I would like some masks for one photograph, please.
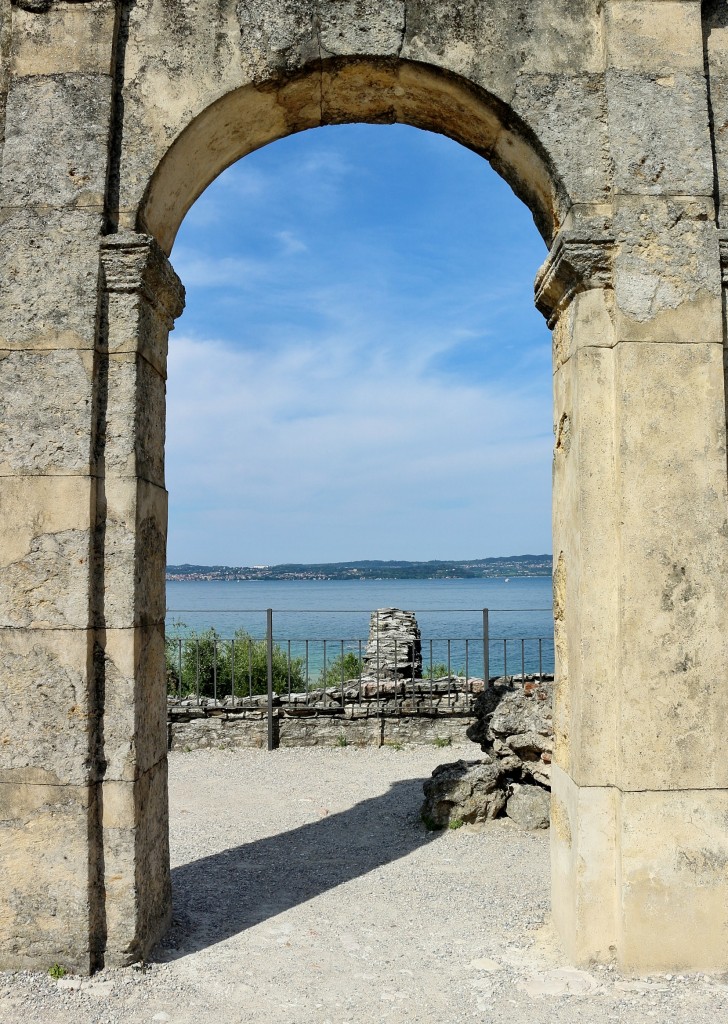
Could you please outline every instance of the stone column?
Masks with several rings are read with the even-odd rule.
[[[556,413],[554,580],[558,677],[555,714],[556,740],[552,806],[553,900],[555,921],[570,956],[579,961],[616,957],[629,971],[724,968],[728,967],[728,765],[723,754],[725,722],[728,715],[726,601],[728,595],[726,441],[721,285],[701,33],[701,4],[695,0],[606,0],[603,6],[609,127],[615,179],[610,231],[614,240],[611,289],[583,265],[561,274],[562,296],[553,291]],[[557,241],[549,264],[558,279],[559,245],[570,247],[566,238]]]
[[[106,346],[100,376],[105,395],[99,451],[103,481],[99,488],[99,522],[104,524],[98,547],[103,549],[104,582],[98,645],[104,671],[104,728],[103,837],[107,932],[105,964],[124,964],[144,956],[167,928],[171,912],[168,834],[166,692],[164,641],[167,496],[164,483],[165,391],[168,332],[184,307],[184,290],[166,257],[152,237],[125,233],[107,236],[101,248],[105,297],[103,318]]]
[[[0,864],[0,967],[48,969],[54,962],[85,972],[102,962],[106,934],[100,788],[103,772],[103,700],[96,639],[100,559],[97,548],[99,373],[99,239],[106,223],[106,199],[114,92],[113,69],[118,10],[113,0],[51,5],[27,0],[10,8],[11,23],[4,22],[4,44],[9,47],[5,131],[0,178],[0,475],[0,818],[3,822]]]

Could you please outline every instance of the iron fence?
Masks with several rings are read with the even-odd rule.
[[[512,685],[515,680],[542,679],[552,676],[554,661],[553,635],[504,636],[493,633],[492,622],[510,609],[478,609],[479,635],[394,639],[387,666],[380,654],[380,643],[361,636],[293,636],[283,633],[284,616],[295,614],[295,610],[244,613],[265,615],[264,630],[239,629],[226,638],[213,628],[192,634],[179,623],[166,638],[166,659],[169,703],[178,708],[195,706],[219,713],[257,713],[268,718],[268,749],[275,747],[275,718],[283,716],[349,716],[447,714],[471,715],[477,694],[499,681]],[[518,616],[538,613],[543,617],[550,609],[516,609]],[[475,610],[430,609],[431,613],[461,613]],[[184,614],[184,608],[169,613]]]

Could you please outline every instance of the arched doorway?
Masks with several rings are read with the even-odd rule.
[[[8,433],[3,518],[9,553],[3,638],[10,719],[3,782],[11,840],[3,891],[19,894],[1,937],[7,965],[35,965],[49,955],[84,969],[141,957],[165,927],[169,909],[163,695],[164,540],[163,419],[167,333],[182,306],[182,288],[166,256],[185,211],[217,173],[255,147],[309,127],[343,121],[400,121],[442,132],[485,155],[528,205],[551,251],[537,281],[537,302],[555,331],[554,577],[559,680],[553,815],[553,898],[556,923],[574,960],[618,958],[629,969],[725,966],[726,775],[719,747],[725,711],[725,419],[722,300],[700,4],[670,5],[671,20],[645,2],[629,18],[620,3],[498,3],[486,14],[477,3],[454,8],[392,2],[373,15],[356,4],[202,5],[193,11],[166,4],[64,7],[25,2],[13,8],[2,179],[6,208],[5,371]]]

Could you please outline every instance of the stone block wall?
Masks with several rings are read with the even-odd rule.
[[[472,715],[460,714],[428,716],[385,716],[377,715],[358,717],[345,716],[287,717],[275,713],[274,732],[278,747],[364,746],[447,745],[465,742],[467,729],[476,721]],[[265,712],[230,712],[211,715],[171,716],[168,727],[169,749],[185,751],[204,748],[265,748],[267,744],[267,718]]]
[[[342,687],[274,697],[273,713],[275,745],[281,747],[334,746],[340,745],[371,746],[463,743],[469,740],[486,745],[486,732],[495,728],[505,740],[523,739],[523,749],[534,731],[551,732],[550,715],[553,676],[542,676],[548,697],[548,727],[540,717],[536,723],[527,709],[538,700],[532,695],[543,692],[535,676],[492,679],[490,689],[486,692],[481,679],[460,678],[379,683],[350,681]],[[168,741],[170,750],[190,750],[210,747],[233,748],[267,747],[267,696],[244,699],[168,701]],[[499,756],[517,756],[512,748],[503,749]],[[494,708],[501,708],[503,723],[493,717]],[[521,696],[525,690],[529,696],[524,705]]]

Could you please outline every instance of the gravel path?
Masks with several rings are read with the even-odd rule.
[[[423,780],[439,762],[478,756],[471,743],[464,748],[281,750],[270,754],[260,751],[201,751],[173,754],[170,763],[171,832],[175,919],[172,931],[147,968],[105,971],[90,980],[67,978],[58,983],[43,975],[0,974],[0,1023],[5,1024],[163,1024],[371,1024],[454,1024],[476,1021],[518,1024],[601,1024],[609,1021],[711,1024],[728,1016],[728,978],[658,976],[641,981],[620,977],[614,969],[572,970],[565,963],[548,925],[548,835],[522,833],[503,820],[478,831],[467,827],[433,836],[425,831],[418,818]]]

